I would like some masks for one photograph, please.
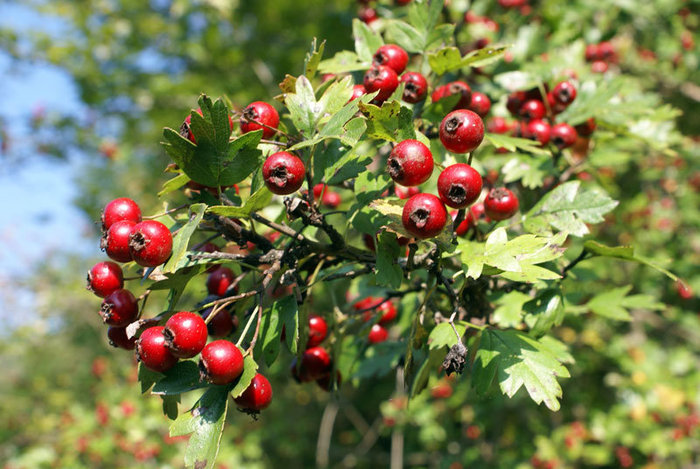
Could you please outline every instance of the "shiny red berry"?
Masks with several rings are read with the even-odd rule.
[[[107,231],[103,233],[100,243],[101,249],[112,259],[118,262],[129,262],[133,259],[129,247],[129,238],[132,228],[137,224],[129,220],[114,222]]]
[[[206,344],[208,335],[206,324],[200,315],[190,312],[178,312],[169,318],[165,324],[165,328],[163,334],[166,340],[166,344],[173,355],[179,358],[190,358],[200,353]]]
[[[101,218],[103,230],[108,230],[115,222],[127,220],[136,223],[141,222],[141,211],[138,205],[132,199],[126,198],[117,198],[108,203],[104,209]]]
[[[472,94],[470,104],[466,107],[470,110],[478,114],[482,118],[486,116],[490,110],[491,106],[491,102],[487,95],[483,93],[479,92],[473,92]]]
[[[122,327],[127,325],[134,321],[138,316],[138,303],[135,297],[129,290],[124,289],[120,289],[113,292],[104,299],[101,306],[100,313],[104,323],[113,326]]]
[[[538,119],[543,119],[546,115],[546,109],[544,104],[541,100],[532,99],[525,102],[521,107],[519,111],[519,115],[527,122]]]
[[[372,326],[368,335],[368,339],[371,344],[375,344],[383,342],[388,339],[388,332],[382,325],[376,324]]]
[[[462,81],[454,81],[444,85],[440,86],[435,89],[432,94],[431,97],[432,102],[436,102],[443,98],[453,95],[460,95],[460,98],[452,109],[454,110],[467,108],[471,102],[472,91],[469,85]]]
[[[252,379],[250,385],[244,390],[242,394],[234,399],[235,402],[239,408],[248,411],[259,411],[269,406],[271,402],[273,394],[271,385],[266,377],[259,373],[257,373]]]
[[[524,138],[535,140],[539,142],[543,145],[545,145],[550,141],[551,130],[550,126],[545,120],[537,119],[525,124],[524,122],[521,133]]]
[[[238,347],[230,341],[224,340],[218,340],[208,343],[201,352],[199,366],[201,378],[213,384],[226,384],[231,382],[240,376],[244,369],[244,359],[242,354]]]
[[[449,151],[456,153],[467,153],[472,151],[480,145],[484,137],[484,126],[481,117],[472,111],[464,109],[459,109],[448,114],[442,121],[440,127],[440,139],[445,148]]]
[[[226,294],[229,287],[233,282],[235,275],[233,271],[226,267],[220,267],[209,274],[206,283],[208,293],[217,296],[222,296]]]
[[[358,311],[364,311],[363,316],[363,321],[369,321],[377,314],[381,315],[378,324],[388,324],[396,318],[397,314],[396,308],[392,301],[384,298],[370,296],[359,301],[352,306]]]
[[[374,66],[366,72],[364,76],[364,86],[368,94],[369,93],[378,92],[377,96],[373,99],[376,103],[382,103],[388,99],[396,89],[399,83],[397,74],[392,68],[385,66]]]
[[[516,91],[507,96],[506,107],[511,114],[516,115],[518,114],[522,105],[526,100],[526,93],[523,91]]]
[[[236,330],[238,326],[238,318],[227,309],[218,310],[216,314],[207,324],[207,329],[209,336],[216,338],[222,338],[227,336]],[[213,310],[213,306],[202,312],[202,318],[206,321]]]
[[[353,86],[353,89],[351,97],[349,101],[352,101],[361,97],[365,94],[366,94],[366,90],[364,86],[365,85],[359,84]]]
[[[257,101],[250,104],[244,109],[240,121],[241,131],[244,133],[262,129],[263,131],[263,138],[268,139],[275,135],[279,122],[279,116],[275,108],[269,104],[261,101]]]
[[[492,219],[498,221],[507,219],[513,216],[517,211],[519,207],[519,202],[517,197],[507,188],[500,187],[492,189],[487,196],[484,202],[485,214]]]
[[[402,97],[403,101],[410,103],[417,103],[423,100],[427,93],[428,84],[426,78],[421,74],[417,72],[406,72],[400,76],[400,81],[405,84],[403,95]]]
[[[106,261],[98,263],[91,268],[87,275],[87,288],[97,296],[103,298],[117,290],[123,288],[124,283],[122,269],[115,262]]]
[[[422,143],[416,140],[404,140],[394,147],[389,156],[387,162],[387,170],[392,179],[397,183],[406,186],[416,186],[428,180],[433,172],[434,162],[430,149]]]
[[[302,186],[305,176],[305,168],[301,159],[291,153],[285,151],[281,151],[268,156],[263,165],[262,172],[265,183],[269,190],[275,194],[282,195],[287,195],[296,191]]]
[[[190,125],[191,127],[191,114],[187,115],[181,128],[181,132],[187,131],[187,138],[192,142],[196,144],[196,140],[194,135],[191,130]],[[234,123],[231,115],[229,115],[229,119],[230,129],[233,130]],[[201,108],[197,108],[196,112],[201,116],[203,115]],[[184,137],[184,132],[183,135]]]
[[[554,88],[552,92],[552,96],[554,97],[555,101],[562,105],[567,106],[573,102],[577,95],[577,91],[575,86],[571,82],[567,81],[564,81],[557,84]]]
[[[492,133],[503,134],[507,133],[512,130],[513,127],[511,123],[510,125],[505,118],[497,116],[491,119],[488,124],[488,130]]]
[[[331,208],[337,208],[342,202],[342,198],[339,193],[334,191],[328,190],[323,193],[321,200],[321,203],[325,206]]]
[[[135,348],[137,339],[135,336],[130,339],[127,336],[126,331],[126,327],[120,327],[110,326],[107,332],[107,336],[111,346],[128,350],[132,350]]]
[[[564,123],[560,123],[552,126],[550,133],[550,141],[560,149],[571,147],[576,141],[578,137],[576,130],[571,125]]]
[[[145,267],[155,267],[162,264],[171,256],[173,241],[171,232],[163,223],[153,220],[146,220],[133,226],[131,232],[129,239],[129,246],[131,255],[134,261],[138,264]]]
[[[408,232],[421,239],[425,239],[437,236],[442,230],[447,220],[447,213],[444,205],[437,196],[425,193],[421,193],[413,196],[405,204],[402,214],[402,222],[403,226]]]
[[[320,378],[328,374],[332,368],[330,356],[325,348],[318,346],[314,347],[308,348],[304,353],[297,371],[298,378],[302,382],[312,381]]]
[[[179,359],[173,355],[168,348],[163,334],[164,326],[156,326],[145,329],[137,341],[136,348],[136,357],[143,365],[152,370],[158,372],[164,372],[173,367]]]
[[[311,348],[320,345],[327,336],[328,327],[326,322],[324,318],[320,316],[316,315],[309,315],[309,334],[307,344],[307,348]]]
[[[389,67],[395,71],[397,75],[402,73],[405,69],[408,63],[409,57],[407,52],[402,48],[393,44],[387,44],[380,47],[375,53],[373,57],[373,66],[385,66]]]
[[[367,24],[369,24],[377,20],[378,18],[377,12],[372,8],[364,7],[359,10],[358,17],[359,19]]]
[[[480,196],[483,182],[480,174],[468,164],[458,163],[445,168],[438,177],[438,192],[443,203],[448,206],[454,208],[463,208],[468,206],[475,202]]]

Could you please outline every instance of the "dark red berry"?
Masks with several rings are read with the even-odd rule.
[[[244,367],[244,359],[242,354],[238,347],[230,341],[224,340],[217,340],[207,344],[201,352],[199,366],[201,378],[213,384],[226,384],[231,382],[237,378],[242,374]]]
[[[404,140],[394,147],[387,160],[387,170],[392,179],[397,183],[406,186],[416,186],[428,180],[432,173],[434,165],[432,154],[429,148],[422,143],[416,140]]]
[[[112,224],[108,230],[103,233],[100,243],[101,249],[112,259],[118,262],[129,262],[133,259],[129,247],[129,239],[132,228],[137,224],[129,220],[124,220]]]
[[[156,326],[145,329],[137,341],[136,350],[136,357],[143,365],[152,370],[158,372],[164,372],[173,367],[179,359],[173,355],[168,348],[163,334],[164,326]]]
[[[316,346],[316,347],[308,348],[302,356],[301,362],[298,371],[298,375],[301,382],[306,382],[318,379],[328,374],[332,368],[330,356],[324,347]]]
[[[564,81],[557,84],[552,91],[552,95],[556,101],[562,105],[567,106],[573,102],[576,97],[577,93],[576,87],[568,81]]]
[[[457,226],[454,230],[457,236],[464,236],[473,225],[468,212],[464,218]],[[453,210],[450,214],[453,221],[456,219],[458,212]]]
[[[127,336],[126,331],[126,327],[118,327],[110,326],[107,332],[107,336],[111,345],[115,347],[121,348],[127,350],[132,350],[135,348],[137,339],[135,336],[130,339]]]
[[[434,90],[431,96],[432,102],[436,102],[443,98],[453,95],[460,95],[461,97],[452,109],[454,110],[467,108],[471,102],[472,91],[469,85],[462,81],[454,81],[441,86]]]
[[[552,143],[560,149],[568,148],[574,144],[578,137],[576,130],[571,125],[564,123],[560,123],[552,126],[550,133],[550,139]]]
[[[321,199],[321,203],[325,206],[331,208],[336,208],[342,203],[342,199],[339,193],[329,190],[324,192]]]
[[[179,358],[190,358],[200,353],[206,344],[208,335],[207,327],[202,317],[197,314],[190,312],[178,312],[172,316],[167,320],[163,334],[166,340],[166,344],[173,355]]]
[[[387,340],[388,336],[388,331],[384,327],[379,324],[376,324],[372,326],[368,335],[368,339],[371,344],[375,344],[383,342]]]
[[[481,117],[472,111],[464,109],[459,109],[448,114],[442,121],[440,127],[440,139],[445,148],[449,151],[456,153],[467,153],[472,151],[478,147],[484,138],[484,126]]]
[[[101,306],[100,313],[104,323],[113,326],[122,327],[127,325],[134,321],[138,316],[138,303],[135,297],[129,290],[123,289],[119,289],[107,296],[103,301]]]
[[[402,215],[402,223],[404,227],[408,232],[421,239],[425,239],[437,236],[442,230],[447,220],[447,213],[444,205],[437,196],[425,193],[421,193],[413,196],[405,204]]]
[[[522,105],[527,99],[525,91],[516,91],[508,95],[506,107],[510,113],[517,116],[519,112]]]
[[[327,334],[328,328],[326,321],[321,316],[315,315],[309,315],[309,335],[307,343],[307,348],[315,347],[322,343],[325,338]]]
[[[367,24],[369,24],[377,20],[378,18],[377,12],[372,8],[364,7],[359,10],[358,17],[359,19]]]
[[[377,96],[373,99],[376,103],[382,103],[388,99],[396,89],[399,83],[397,74],[392,68],[385,66],[374,66],[366,72],[364,76],[364,86],[368,94],[369,93],[378,92]]]
[[[543,145],[546,145],[549,141],[551,132],[550,125],[546,121],[539,119],[528,122],[527,124],[523,123],[522,132],[522,137],[538,141]]]
[[[181,133],[184,137],[184,131],[186,130],[187,134],[187,138],[191,141],[196,144],[196,140],[194,135],[192,132],[190,127],[191,123],[191,114],[187,115],[181,128]],[[229,115],[229,119],[230,129],[233,130],[234,123],[231,115]],[[201,116],[203,115],[201,108],[197,108],[196,112]]]
[[[244,133],[262,129],[263,131],[263,138],[268,139],[275,135],[279,122],[279,116],[274,107],[267,103],[259,101],[250,104],[244,109],[240,121],[241,131]]]
[[[392,301],[387,299],[370,296],[359,301],[352,306],[358,311],[364,311],[363,316],[363,321],[370,321],[378,312],[380,315],[379,324],[387,324],[394,320],[397,315],[397,311]]]
[[[98,263],[91,268],[87,275],[87,288],[93,292],[97,296],[103,298],[117,290],[123,288],[124,283],[122,269],[114,262],[107,261]]]
[[[252,379],[250,385],[244,390],[242,394],[234,399],[235,402],[239,408],[249,411],[259,411],[269,406],[271,402],[273,394],[271,385],[266,377],[259,373],[257,373]]]
[[[389,67],[395,71],[397,75],[402,73],[405,69],[409,59],[407,52],[402,48],[393,44],[387,44],[380,47],[375,53],[373,57],[373,66],[385,66]]]
[[[227,309],[223,309],[218,311],[214,317],[207,323],[207,328],[209,336],[216,338],[222,338],[227,336],[236,330],[238,326],[238,318]],[[213,310],[213,306],[203,311],[202,318],[206,321]]]
[[[517,211],[519,207],[519,202],[517,197],[509,189],[501,187],[492,189],[487,196],[484,202],[485,213],[492,219],[498,221],[507,219],[513,216]]]
[[[335,375],[335,384],[331,377],[331,373],[330,373],[316,380],[316,381],[320,388],[328,392],[332,391],[332,387],[334,384],[336,389],[340,388],[342,381],[342,376],[340,371],[336,370]]]
[[[263,165],[262,172],[265,183],[269,190],[275,194],[282,195],[288,195],[298,190],[304,182],[306,168],[300,158],[286,151],[281,151],[268,156]]]
[[[366,94],[366,90],[364,86],[365,85],[359,84],[353,86],[353,89],[351,97],[349,101],[352,101],[361,97],[365,94]]]
[[[505,118],[496,116],[491,119],[488,124],[488,130],[492,133],[503,134],[507,133],[513,129],[513,125],[508,123]]]
[[[600,59],[599,49],[597,44],[587,44],[585,50],[585,60],[589,62],[592,62]]]
[[[486,116],[490,110],[491,106],[491,102],[487,95],[483,93],[479,92],[473,92],[472,94],[470,103],[467,108],[472,111],[478,114],[482,118]]]
[[[423,100],[427,93],[428,84],[427,81],[423,75],[417,72],[407,72],[400,76],[400,81],[405,84],[403,95],[402,97],[403,101],[410,103],[417,103]]]
[[[580,136],[585,137],[590,137],[594,132],[597,126],[594,118],[589,118],[583,123],[576,125],[575,129]]]
[[[141,211],[139,207],[132,199],[126,198],[117,198],[108,203],[104,208],[101,219],[103,230],[108,230],[115,222],[127,220],[136,223],[141,222]]]
[[[520,117],[524,119],[527,122],[538,119],[543,119],[546,115],[546,109],[543,102],[535,99],[532,99],[525,102],[521,107],[519,113]]]
[[[234,272],[230,269],[226,267],[220,267],[209,274],[206,283],[208,293],[217,296],[224,296],[235,278]]]
[[[145,267],[155,267],[162,264],[171,256],[173,241],[171,232],[163,223],[153,220],[146,220],[133,226],[131,232],[129,239],[129,246],[131,255],[134,261],[138,264]]]
[[[454,208],[463,208],[468,206],[475,202],[480,196],[483,182],[480,174],[468,164],[458,163],[445,168],[438,177],[438,192],[442,201],[448,206]]]
[[[411,3],[411,0],[394,0],[394,3],[399,6],[403,6],[407,5]]]

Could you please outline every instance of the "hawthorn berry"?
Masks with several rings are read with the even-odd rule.
[[[400,82],[405,83],[405,86],[402,99],[406,102],[415,104],[423,100],[427,93],[428,84],[426,78],[421,74],[417,72],[406,72],[401,75]]]
[[[507,96],[506,107],[510,113],[517,116],[519,112],[522,105],[526,100],[526,93],[523,91],[516,91]]]
[[[352,94],[350,100],[348,101],[352,101],[359,98],[365,94],[366,94],[366,90],[364,86],[365,85],[359,84],[353,86]]]
[[[244,367],[244,359],[242,354],[238,347],[230,341],[224,340],[216,340],[206,345],[201,352],[199,366],[201,378],[213,384],[226,384],[231,382],[237,378],[242,374]]]
[[[268,139],[274,136],[279,123],[279,117],[278,113],[274,107],[267,103],[259,101],[255,101],[247,106],[243,111],[240,121],[241,131],[245,133],[261,129],[263,130],[262,137]]]
[[[472,111],[464,109],[460,109],[451,112],[442,120],[439,133],[440,139],[444,147],[449,151],[456,153],[467,153],[472,151],[480,145],[484,137],[484,127],[483,122],[480,116]]]
[[[403,209],[402,216],[402,223],[404,227],[408,232],[421,239],[425,239],[437,236],[442,230],[447,220],[447,213],[444,205],[438,197],[432,194],[422,193],[413,196],[407,201]]]
[[[513,216],[517,211],[519,207],[519,202],[517,196],[507,188],[499,187],[491,190],[488,194],[484,202],[484,207],[486,215],[492,219],[499,221],[507,219]]]
[[[207,289],[209,294],[219,296],[224,296],[226,293],[229,287],[233,282],[235,275],[233,271],[226,267],[219,267],[208,275],[206,283]]]
[[[124,220],[113,223],[107,231],[103,233],[100,243],[100,247],[106,253],[108,257],[118,262],[129,262],[133,260],[129,247],[129,239],[132,228],[138,223],[128,220]]]
[[[402,187],[398,185],[394,185],[394,191],[395,195],[400,199],[407,199],[416,194],[420,193],[420,189],[414,186],[412,187]]]
[[[190,128],[191,124],[191,119],[192,117],[190,113],[189,115],[187,115],[181,128],[181,133],[184,137],[184,132],[186,131],[187,138],[192,142],[196,144],[196,139]],[[229,119],[230,129],[233,130],[234,123],[231,115],[229,113]],[[196,112],[201,116],[203,116],[203,112],[202,112],[201,108],[197,108]]]
[[[694,294],[691,287],[686,284],[682,279],[678,279],[675,284],[676,291],[679,297],[684,300],[689,300],[693,298]]]
[[[408,53],[402,47],[392,44],[384,44],[375,53],[373,57],[373,66],[385,66],[389,67],[395,71],[397,75],[402,73],[405,69],[409,59]]]
[[[135,297],[129,290],[123,289],[119,289],[106,296],[101,304],[100,314],[104,323],[113,326],[122,327],[127,325],[134,321],[138,316],[138,303]]]
[[[303,185],[306,170],[304,165],[300,158],[286,151],[281,151],[268,156],[263,165],[262,172],[265,183],[269,190],[275,194],[282,195],[288,195],[298,190]]]
[[[463,208],[468,206],[475,202],[480,196],[483,182],[481,176],[474,168],[467,164],[462,163],[458,163],[445,168],[438,177],[438,192],[443,203],[448,206],[454,208]]]
[[[567,106],[573,102],[577,95],[577,91],[575,86],[571,82],[567,81],[562,81],[555,86],[552,92],[552,95],[556,102],[562,105]]]
[[[409,139],[401,142],[393,148],[389,156],[387,162],[387,170],[392,179],[397,183],[407,187],[420,185],[429,179],[433,171],[434,163],[431,151],[428,147],[419,141]]]
[[[200,315],[190,312],[178,312],[169,318],[165,324],[165,328],[163,332],[166,342],[166,344],[173,355],[179,358],[190,358],[200,353],[206,344],[208,335],[206,324]]]
[[[478,114],[482,118],[486,116],[490,110],[491,106],[491,102],[487,95],[483,93],[479,92],[473,92],[472,94],[470,103],[466,108]]]
[[[317,347],[326,338],[328,329],[327,323],[323,317],[316,315],[310,315],[308,320],[309,326],[309,334],[307,344],[307,348]]]
[[[179,359],[173,355],[167,347],[165,338],[163,334],[164,326],[154,326],[143,331],[136,344],[136,356],[138,361],[151,370],[158,372],[164,372],[173,367]]]
[[[440,86],[434,90],[431,96],[432,102],[436,102],[443,98],[453,95],[459,95],[461,96],[453,108],[453,110],[467,108],[471,102],[472,91],[469,85],[462,81],[454,81],[444,85]]]
[[[609,67],[608,63],[604,61],[598,60],[593,62],[591,66],[591,70],[596,73],[604,73],[608,71]]]
[[[248,387],[244,390],[242,394],[234,399],[235,402],[240,409],[251,411],[259,411],[269,406],[271,402],[273,394],[271,385],[266,377],[259,373],[256,373]]]
[[[583,137],[590,137],[594,132],[597,126],[594,118],[589,118],[584,122],[575,126],[575,130],[577,131],[577,134]]]
[[[110,326],[107,332],[107,336],[110,343],[113,347],[121,348],[127,350],[132,350],[135,348],[137,339],[135,336],[129,339],[126,333],[126,327],[120,327]]]
[[[546,109],[544,104],[541,100],[531,99],[523,103],[519,111],[519,116],[527,122],[538,119],[543,119],[546,115]]]
[[[503,134],[507,133],[512,130],[513,126],[506,121],[506,119],[502,117],[496,116],[491,119],[488,124],[488,130],[492,133]]]
[[[366,7],[360,9],[358,14],[358,18],[365,23],[369,24],[377,20],[378,18],[377,12],[372,8]]]
[[[542,145],[546,145],[549,142],[551,133],[550,125],[545,121],[541,119],[533,120],[528,123],[523,123],[521,132],[523,137],[529,139],[539,141]]]
[[[127,220],[136,223],[141,222],[141,211],[139,206],[131,199],[125,197],[112,200],[105,207],[101,216],[102,228],[106,231],[116,222]]]
[[[90,270],[87,275],[87,289],[91,291],[97,296],[103,298],[117,290],[123,288],[124,283],[122,269],[114,262],[106,261],[95,264]]]
[[[379,324],[376,324],[372,326],[368,335],[368,339],[371,344],[375,344],[383,342],[388,339],[388,331],[384,327]]]
[[[336,208],[342,203],[342,199],[339,193],[329,190],[324,192],[321,199],[321,203],[325,206],[331,208]]]
[[[377,312],[381,314],[378,324],[388,324],[397,317],[397,311],[392,301],[384,298],[370,296],[359,301],[353,305],[356,311],[363,311],[363,321],[370,321]]]
[[[307,349],[303,354],[297,371],[297,376],[301,382],[313,381],[327,375],[331,369],[331,360],[330,356],[325,348],[318,346]]]
[[[171,232],[163,223],[153,220],[146,220],[133,226],[129,238],[129,245],[130,253],[134,261],[138,264],[145,267],[155,267],[162,264],[171,256],[173,241]]]
[[[222,338],[227,336],[236,330],[238,326],[238,320],[237,316],[233,315],[229,310],[225,308],[218,311],[214,317],[206,324],[209,336],[216,338]],[[213,306],[203,311],[202,318],[206,321],[213,310]]]
[[[342,382],[342,376],[340,371],[336,370],[335,375],[335,380],[332,379],[331,375],[333,374],[329,373],[322,377],[316,380],[316,382],[320,388],[328,392],[332,391],[334,384],[336,389],[338,389]],[[332,382],[335,381],[335,383]]]
[[[382,103],[388,99],[396,89],[399,83],[397,73],[391,67],[379,65],[381,66],[374,66],[367,71],[364,76],[364,86],[367,92],[368,93],[379,92],[373,101],[378,103]]]
[[[576,130],[571,125],[564,123],[559,123],[550,128],[550,139],[552,143],[560,149],[568,148],[574,144],[578,137]]]

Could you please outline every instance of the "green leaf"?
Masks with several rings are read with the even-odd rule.
[[[415,130],[413,122],[413,115],[412,111],[395,100],[384,102],[381,107],[371,104],[367,104],[363,102],[359,102],[359,109],[367,118],[367,135],[372,138],[381,139],[396,142],[415,138]]]
[[[445,321],[436,325],[429,334],[428,344],[430,350],[437,350],[447,348],[449,349],[457,343],[458,339],[449,322]],[[466,330],[466,323],[459,321],[455,321],[455,327],[460,337],[462,337]]]
[[[180,401],[180,394],[174,394],[172,395],[161,395],[163,413],[171,420],[175,420],[178,416],[178,405]]]
[[[444,351],[440,350],[431,350],[419,369],[412,383],[410,397],[412,398],[416,396],[426,388],[430,377],[439,367],[444,359]]]
[[[258,366],[252,356],[249,355],[244,358],[244,369],[241,375],[234,383],[233,389],[231,391],[231,395],[234,399],[238,397],[247,389],[257,372]]]
[[[378,199],[392,180],[383,171],[380,175],[376,175],[369,171],[365,171],[358,175],[355,181],[355,185],[354,190],[357,200],[360,204],[365,205],[374,200]]]
[[[584,241],[584,249],[589,253],[595,256],[608,257],[634,261],[651,267],[662,273],[676,282],[679,278],[671,272],[659,266],[647,259],[641,256],[635,255],[633,246],[624,246],[610,247],[593,240]]]
[[[172,255],[163,268],[163,273],[171,273],[186,265],[188,260],[185,256],[190,239],[199,225],[203,217],[206,206],[205,204],[194,204],[189,207],[189,218],[186,224],[182,226],[173,238],[173,244]]]
[[[178,174],[178,175],[169,180],[164,183],[161,191],[157,193],[158,197],[159,197],[177,190],[186,185],[191,179],[185,174]]]
[[[523,305],[532,299],[530,296],[521,292],[515,290],[508,293],[498,292],[498,297],[490,300],[497,306],[492,315],[492,322],[501,327],[516,327],[522,322],[523,310]]]
[[[299,76],[296,81],[296,88],[295,93],[288,93],[285,97],[285,103],[290,113],[292,121],[297,129],[302,132],[308,137],[312,137],[315,131],[316,124],[320,116],[320,114],[314,92],[311,84],[306,76]]]
[[[405,344],[393,341],[385,341],[371,346],[367,350],[365,356],[360,362],[353,377],[362,379],[366,378],[383,376],[395,369],[398,365],[405,349]]]
[[[315,37],[312,41],[310,51],[306,53],[304,67],[305,71],[305,75],[308,79],[312,79],[315,75],[322,57],[325,47],[325,40],[321,42],[320,46],[317,49],[317,40]]]
[[[403,278],[403,271],[397,261],[400,256],[401,249],[398,244],[395,233],[381,232],[378,238],[378,245],[376,249],[377,256],[375,280],[378,285],[384,286],[395,289],[400,288]]]
[[[163,395],[174,395],[184,393],[196,389],[208,386],[208,384],[200,381],[200,372],[196,362],[189,360],[184,360],[178,362],[175,366],[164,373],[165,377],[156,383],[153,387],[152,394]]]
[[[140,362],[138,365],[138,379],[141,384],[141,393],[144,394],[150,390],[156,382],[163,378],[163,374],[153,371],[149,369]]]
[[[371,63],[374,54],[384,43],[380,35],[374,31],[364,22],[356,18],[357,19],[353,19],[353,36],[355,44],[355,50],[360,61]]]
[[[546,176],[552,173],[554,169],[553,159],[548,155],[516,155],[507,161],[505,165],[501,168],[501,172],[504,176],[503,182],[507,184],[521,180],[522,184],[527,188],[534,189],[542,186]]]
[[[628,309],[632,309],[661,310],[665,308],[665,304],[657,302],[653,296],[643,294],[627,296],[633,286],[629,285],[623,287],[617,288],[600,293],[594,296],[586,305],[588,309],[596,314],[607,318],[624,321],[629,321],[632,319]]]
[[[259,336],[256,348],[261,350],[266,365],[269,366],[276,360],[280,349],[280,337],[282,329],[282,324],[279,316],[279,312],[274,306],[268,311],[264,312],[262,317]]]
[[[564,318],[565,312],[561,291],[553,289],[550,289],[539,292],[535,298],[525,303],[523,308],[526,313],[525,320],[529,327],[531,335],[538,337],[543,335],[553,327],[560,325]]]
[[[299,326],[298,307],[296,299],[293,295],[289,295],[275,302],[272,307],[273,313],[277,315],[279,319],[279,323],[285,328],[285,342],[292,355],[297,353],[299,337]]]
[[[323,60],[319,65],[319,71],[322,73],[327,73],[338,74],[366,70],[371,67],[371,58],[364,61],[359,59],[356,53],[349,51],[342,51],[334,55],[334,58]]]
[[[236,207],[220,205],[207,207],[207,212],[232,218],[245,218],[250,217],[251,214],[260,210],[268,205],[272,199],[272,194],[267,187],[263,186],[254,193],[247,199],[242,207]]]
[[[194,409],[190,412],[179,416],[170,426],[170,437],[191,434],[185,454],[185,464],[187,468],[210,469],[214,467],[218,453],[227,410],[228,398],[228,386],[211,386],[203,395]]]
[[[547,150],[541,147],[539,142],[537,141],[521,138],[512,137],[504,134],[486,133],[484,139],[496,148],[504,148],[510,152],[521,151],[543,155],[550,155],[551,153]]]
[[[481,67],[499,59],[505,54],[507,47],[503,46],[499,46],[489,47],[473,51],[462,57],[459,48],[453,46],[449,46],[427,54],[429,66],[437,75],[441,75],[447,72],[463,68],[468,66],[473,67]]]
[[[559,399],[562,395],[562,390],[556,378],[569,377],[569,373],[552,351],[537,340],[521,332],[509,330],[503,331],[489,329],[482,331],[472,373],[476,392],[485,393],[494,377],[498,380],[501,391],[510,398],[524,385],[532,400],[539,404],[543,402],[550,410],[557,411],[560,407]]]
[[[329,184],[339,184],[355,177],[365,171],[367,167],[372,161],[372,157],[367,155],[357,155],[353,151],[349,151],[323,172],[324,180]]]
[[[387,22],[386,27],[386,33],[387,37],[391,38],[391,42],[398,45],[410,53],[422,53],[426,46],[426,36],[425,32],[419,32],[416,28],[405,22],[398,20],[392,20]]]

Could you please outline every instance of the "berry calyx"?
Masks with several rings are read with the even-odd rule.
[[[310,315],[308,320],[309,330],[309,334],[307,344],[307,348],[315,347],[321,344],[327,335],[328,327],[326,322],[324,318],[320,316],[316,315]]]
[[[407,187],[416,186],[428,180],[432,173],[434,165],[432,154],[429,148],[419,141],[415,140],[404,140],[394,147],[387,161],[387,170],[392,179],[397,183]]]
[[[368,93],[379,92],[373,101],[377,103],[382,103],[388,99],[396,89],[399,83],[397,73],[391,67],[379,65],[381,66],[374,66],[367,71],[364,76],[364,87]]]
[[[262,134],[263,138],[268,139],[275,135],[279,122],[279,115],[275,108],[269,104],[261,101],[257,101],[248,105],[243,111],[240,121],[241,131],[244,133],[262,129]]]
[[[421,193],[413,196],[405,204],[402,214],[402,223],[404,227],[408,232],[421,239],[425,239],[437,236],[442,230],[447,220],[447,213],[444,205],[438,197],[434,195],[425,193]]]
[[[268,407],[271,402],[273,394],[271,386],[268,379],[260,373],[256,373],[248,387],[244,390],[242,394],[234,399],[234,401],[240,409],[248,411],[256,412]]]
[[[153,220],[146,220],[133,226],[129,238],[129,245],[130,253],[134,261],[138,264],[145,267],[155,267],[164,263],[171,256],[173,243],[171,231],[163,223]]]
[[[202,317],[197,314],[190,312],[178,312],[169,318],[165,324],[165,328],[163,332],[166,342],[166,344],[173,355],[179,358],[190,358],[200,353],[206,344],[208,333],[206,325]]]
[[[227,336],[236,330],[238,326],[238,318],[227,309],[223,309],[218,311],[214,317],[207,323],[207,329],[209,336],[216,338],[222,338]],[[213,307],[204,310],[201,317],[206,321],[213,310]]]
[[[95,264],[90,270],[87,275],[87,288],[97,296],[103,298],[117,290],[123,288],[124,283],[122,269],[115,262],[106,261]]]
[[[100,241],[100,248],[106,253],[108,257],[118,262],[129,262],[133,260],[129,247],[129,239],[132,228],[137,224],[130,220],[124,220],[113,223],[108,230],[104,232]]]
[[[372,326],[368,335],[368,339],[371,344],[375,344],[383,342],[388,339],[388,332],[385,328],[378,324]]]
[[[482,118],[486,116],[490,110],[491,106],[491,102],[487,95],[483,93],[479,92],[472,92],[470,104],[466,107],[470,110],[478,114]]]
[[[400,76],[400,82],[405,83],[404,91],[402,97],[403,101],[414,104],[423,100],[427,93],[428,84],[426,78],[421,74],[417,72],[406,72]]]
[[[480,145],[484,137],[484,127],[483,122],[480,116],[472,111],[464,109],[459,109],[448,114],[442,121],[440,127],[440,139],[444,147],[449,151],[456,153],[467,153],[472,151]]]
[[[127,220],[137,223],[141,221],[141,211],[139,206],[132,199],[123,197],[112,200],[104,208],[101,218],[103,230],[107,230],[116,222]]]
[[[517,211],[519,207],[519,202],[517,196],[507,188],[500,187],[492,189],[488,194],[484,202],[484,207],[486,215],[492,219],[499,221],[507,219],[513,216]]]
[[[577,95],[577,91],[575,86],[571,82],[567,81],[564,81],[557,84],[552,91],[552,95],[555,101],[563,106],[567,106],[573,102]]]
[[[101,306],[100,314],[104,323],[112,326],[123,327],[134,321],[138,316],[138,303],[135,297],[129,290],[124,289],[120,289],[113,292],[104,299]]]
[[[578,137],[576,130],[571,125],[564,123],[559,123],[550,128],[550,141],[560,149],[571,147],[576,141]]]
[[[220,267],[209,274],[206,283],[207,289],[209,294],[219,296],[223,296],[226,294],[229,287],[232,283],[235,277],[234,271],[226,267]]]
[[[469,85],[462,81],[454,81],[444,85],[440,86],[434,90],[431,96],[432,102],[436,102],[443,98],[453,95],[460,95],[460,98],[452,109],[454,110],[467,108],[471,102],[472,91]]]
[[[281,151],[268,156],[263,165],[262,172],[265,183],[269,190],[275,194],[282,195],[288,195],[298,190],[304,182],[305,168],[303,163],[300,158],[286,151]]]
[[[531,99],[523,103],[519,111],[519,116],[527,122],[537,119],[543,119],[546,115],[546,109],[544,104],[541,100]]]
[[[405,69],[409,59],[408,53],[402,48],[393,44],[387,44],[380,47],[375,53],[373,57],[373,66],[386,66],[394,70],[397,75],[402,73]]]
[[[242,353],[236,345],[229,341],[225,340],[216,340],[206,345],[202,351],[199,363],[200,374],[202,379],[214,384],[226,384],[231,382],[237,378],[242,374],[244,367],[244,361]]]
[[[164,372],[173,367],[177,363],[178,358],[172,355],[166,344],[165,338],[163,334],[164,326],[157,326],[146,329],[137,340],[136,349],[136,357],[143,365],[152,370],[158,372]]]
[[[480,174],[468,164],[458,163],[444,169],[439,176],[438,181],[438,192],[443,203],[448,206],[454,208],[463,208],[468,206],[475,202],[480,197],[483,182]]]
[[[137,339],[135,336],[129,339],[126,333],[126,327],[118,327],[112,326],[108,328],[107,335],[108,339],[110,343],[113,347],[121,348],[127,350],[132,350],[135,348]]]

